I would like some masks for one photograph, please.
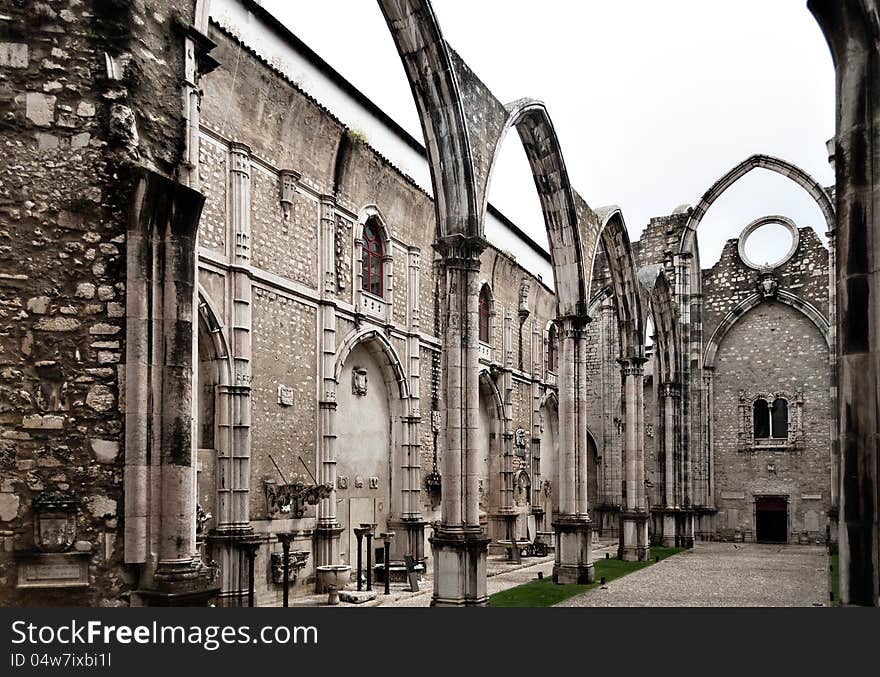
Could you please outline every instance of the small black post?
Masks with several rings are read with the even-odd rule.
[[[362,540],[365,532],[365,528],[354,528],[357,541],[357,574],[356,572],[357,580],[357,591],[362,591]]]
[[[277,535],[282,544],[283,554],[283,608],[289,608],[289,564],[290,544],[293,534],[287,533],[279,533]]]
[[[600,584],[603,585],[607,584],[606,583],[606,577],[604,576],[602,576],[600,580]]]
[[[254,582],[255,578],[254,574],[256,553],[260,545],[260,540],[256,539],[252,540],[246,540],[240,541],[240,545],[243,550],[248,560],[248,607],[254,607]]]
[[[371,592],[372,588],[372,540],[374,535],[373,530],[375,525],[369,524],[362,524],[361,527],[365,529],[367,558],[366,569],[366,590]]]
[[[605,554],[605,559],[609,559],[610,557],[610,555],[607,551]]]

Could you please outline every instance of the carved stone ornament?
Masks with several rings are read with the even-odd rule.
[[[343,490],[348,489],[348,484],[349,484],[347,476],[337,476],[337,488]]]
[[[354,484],[355,488],[363,488],[364,486],[364,479],[363,477],[359,475],[355,477]]]
[[[352,370],[352,393],[357,396],[365,396],[367,393],[367,369],[362,367],[354,367]]]
[[[515,432],[515,446],[521,450],[525,450],[526,446],[526,430],[522,428],[517,428]]]
[[[306,505],[316,505],[321,499],[331,497],[333,489],[331,484],[307,485],[301,482],[279,485],[272,481],[264,481],[267,503],[267,512],[270,518],[285,517],[301,518],[304,514]]]
[[[40,551],[50,553],[59,553],[68,550],[75,541],[76,533],[76,524],[75,519],[78,507],[76,498],[72,493],[64,492],[42,492],[33,500],[32,507],[34,514],[34,544]]]
[[[772,299],[776,297],[778,291],[779,285],[778,281],[775,275],[771,272],[761,274],[757,283],[758,292],[762,294],[764,299]]]
[[[369,488],[375,490],[379,488],[379,477],[374,476],[369,478]]]
[[[299,571],[305,567],[310,554],[308,550],[297,550],[295,551],[290,551],[287,558],[288,568],[289,583],[292,584],[296,582]],[[283,553],[271,553],[271,570],[272,582],[276,584],[283,584],[284,577],[283,573],[284,569],[284,557]]]
[[[437,410],[431,410],[431,428],[433,433],[437,433],[440,431],[441,423],[441,412]]]

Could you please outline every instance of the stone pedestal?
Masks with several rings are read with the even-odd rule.
[[[662,533],[660,541],[662,546],[667,547],[677,547],[676,516],[673,512],[668,512],[663,515],[662,520]]]
[[[430,540],[432,546],[434,569],[434,590],[431,605],[441,607],[486,606],[488,602],[486,582],[487,568],[487,551],[489,540],[478,530],[461,531],[463,530],[445,531],[438,529]]]
[[[648,516],[646,512],[640,511],[633,512],[623,511],[620,518],[620,543],[617,556],[624,561],[647,561],[649,552],[648,529]]]
[[[595,569],[592,559],[592,526],[590,520],[585,518],[561,519],[553,522],[553,526],[555,534],[555,560],[552,576],[553,582],[559,584],[586,584],[595,582]]]

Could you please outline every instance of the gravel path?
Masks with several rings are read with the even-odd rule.
[[[739,606],[743,607],[828,606],[828,558],[824,547],[816,546],[718,543],[698,543],[695,548],[613,581],[603,588],[598,588],[560,603],[561,607],[607,607],[614,606],[635,607],[640,606],[661,607]]]

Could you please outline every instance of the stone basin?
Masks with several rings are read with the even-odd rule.
[[[334,586],[339,590],[343,590],[350,581],[351,575],[351,566],[346,564],[339,564],[335,565],[324,565],[316,567],[316,593],[321,593],[328,592],[329,586]]]

